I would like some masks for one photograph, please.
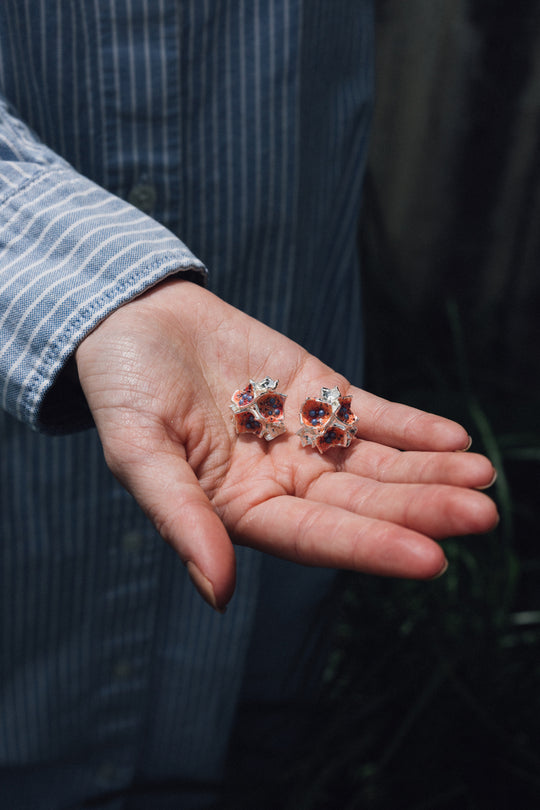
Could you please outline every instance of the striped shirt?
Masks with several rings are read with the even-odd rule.
[[[84,398],[64,372],[77,345],[108,313],[168,276],[186,272],[238,307],[287,334],[358,383],[362,373],[361,301],[355,239],[371,106],[372,52],[372,0],[2,0],[0,7],[0,661],[0,798],[10,810],[72,808],[102,797],[104,808],[168,808],[166,790],[138,806],[134,786],[176,784],[175,806],[205,806],[200,784],[219,779],[237,707],[247,693],[254,696],[253,678],[266,654],[264,697],[279,700],[293,688],[294,678],[285,680],[282,656],[304,640],[307,618],[317,607],[330,575],[270,561],[247,549],[238,550],[238,590],[226,616],[215,616],[192,589],[183,567],[106,469]],[[267,625],[283,629],[275,649],[260,650],[256,640]],[[279,604],[284,621],[261,610],[260,604]]]

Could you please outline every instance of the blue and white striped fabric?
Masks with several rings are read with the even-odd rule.
[[[82,397],[62,372],[79,341],[108,313],[166,277],[183,271],[208,284],[219,296],[286,333],[359,383],[361,372],[361,312],[355,236],[371,106],[372,0],[2,0],[0,7],[0,693],[0,806],[16,810],[63,810],[94,801],[98,807],[123,808],[205,807],[204,792],[194,787],[219,779],[237,706],[245,694],[258,695],[252,676],[263,667],[269,676],[259,697],[278,701],[294,690],[283,663],[305,640],[307,620],[327,588],[330,575],[275,562],[239,549],[238,591],[225,617],[215,616],[193,590],[182,567],[106,469],[94,429],[74,433],[90,423]],[[290,635],[261,646],[264,626],[277,627],[277,614],[261,611],[260,603],[278,605]]]

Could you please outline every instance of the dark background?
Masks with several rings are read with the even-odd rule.
[[[287,810],[503,810],[535,810],[540,807],[540,530],[540,4],[535,0],[378,0],[377,102],[360,237],[368,335],[367,387],[378,394],[454,418],[463,423],[473,437],[473,449],[487,453],[498,468],[498,481],[491,491],[501,514],[500,526],[489,536],[446,541],[450,567],[444,578],[432,583],[399,582],[345,574],[342,583],[343,603],[312,734],[297,757],[277,764],[271,780],[246,798],[246,806]]]

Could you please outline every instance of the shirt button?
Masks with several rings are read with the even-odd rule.
[[[156,199],[156,191],[154,187],[147,183],[138,183],[130,190],[128,197],[128,202],[146,213],[152,212]]]
[[[125,781],[129,774],[126,768],[110,763],[104,762],[98,769],[95,774],[95,779],[98,784],[103,787],[108,788],[118,787]]]
[[[132,667],[130,662],[126,659],[119,659],[116,663],[113,668],[113,676],[116,681],[125,681],[129,679],[132,674]]]
[[[122,546],[126,552],[137,552],[141,550],[144,542],[144,538],[141,532],[134,530],[124,532],[122,539]]]

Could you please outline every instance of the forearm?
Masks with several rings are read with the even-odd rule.
[[[0,108],[0,237],[3,248],[0,259],[0,404],[14,416],[40,429],[62,431],[84,426],[87,413],[74,402],[68,376],[62,377],[61,372],[81,340],[111,312],[165,278],[181,271],[203,281],[206,273],[202,264],[177,237],[153,219],[83,177],[43,144],[1,103]],[[55,409],[43,408],[43,403],[55,380],[65,381],[65,388],[55,396]]]

